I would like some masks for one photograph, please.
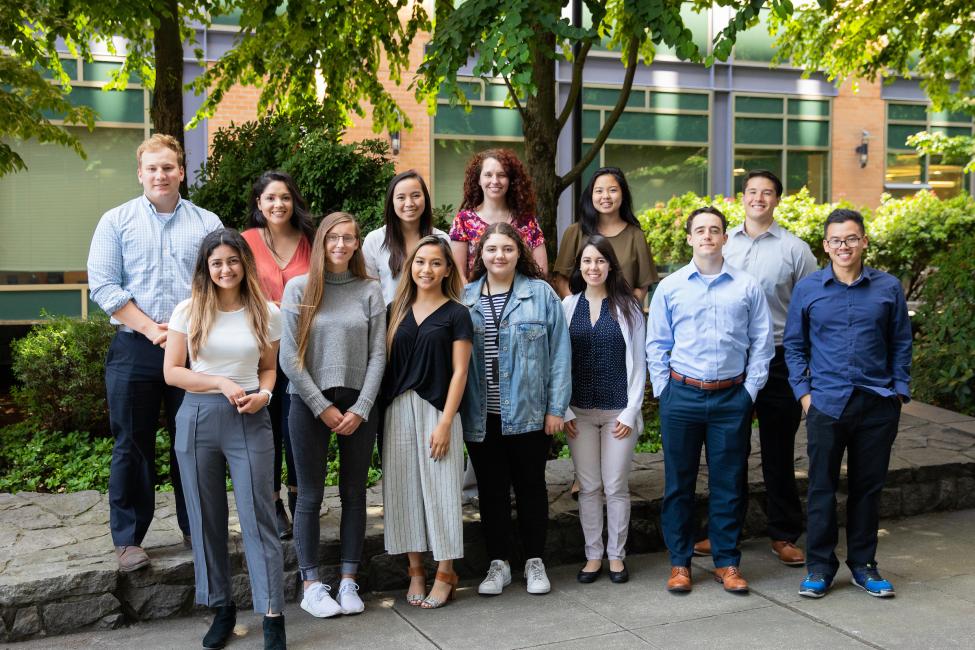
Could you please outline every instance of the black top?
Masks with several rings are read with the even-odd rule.
[[[624,409],[627,405],[626,346],[619,323],[609,314],[609,300],[603,299],[600,308],[600,314],[594,326],[590,322],[590,304],[583,292],[576,306],[569,328],[572,350],[572,394],[570,404],[578,408],[611,410]]]
[[[457,340],[473,341],[473,326],[469,311],[465,306],[450,299],[433,312],[418,326],[411,308],[395,332],[383,380],[382,393],[387,404],[401,394],[411,389],[439,411],[443,412],[453,371],[452,360],[452,343]]]

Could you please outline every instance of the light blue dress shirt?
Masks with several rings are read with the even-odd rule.
[[[177,304],[189,297],[195,263],[201,241],[209,232],[223,227],[217,215],[181,198],[172,215],[161,215],[143,195],[106,212],[99,221],[92,239],[87,265],[91,299],[110,315],[122,308],[130,300],[156,323],[166,323]]]
[[[767,382],[769,362],[774,355],[772,322],[767,302],[758,281],[748,274],[724,263],[719,274],[712,280],[704,279],[693,261],[686,266],[666,277],[655,290],[650,304],[646,346],[648,368],[655,395],[659,397],[668,383],[671,369],[682,375],[705,381],[730,379],[745,373],[745,387],[754,403],[758,392]]]

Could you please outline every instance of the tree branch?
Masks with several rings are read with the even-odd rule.
[[[584,64],[588,53],[592,44],[590,40],[582,45],[576,58],[573,63],[573,71],[569,94],[562,111],[557,120],[557,126],[558,132],[562,130],[571,114],[577,98],[582,88],[582,79]]]
[[[524,121],[526,117],[524,109],[521,104],[514,89],[507,76],[502,75],[502,79],[503,79],[511,97],[521,117],[522,121]]]
[[[626,72],[618,100],[612,112],[608,115],[602,128],[587,152],[582,158],[572,169],[559,179],[559,192],[570,186],[577,179],[593,160],[608,137],[623,111],[630,95],[635,74],[638,52],[638,44],[636,37],[632,37],[626,63]]]

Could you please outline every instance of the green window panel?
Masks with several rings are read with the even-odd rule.
[[[783,98],[773,97],[735,96],[735,113],[751,113],[779,115],[783,114]]]
[[[509,94],[508,88],[504,85],[500,84],[485,84],[486,92],[485,100],[492,102],[503,102],[507,101]],[[524,96],[518,99],[523,102],[524,100]]]
[[[810,146],[825,147],[829,145],[829,122],[823,121],[811,121],[789,120],[787,127],[788,133],[788,139],[787,141],[790,146],[801,146],[806,147]]]
[[[215,15],[211,17],[211,20],[214,25],[231,26],[239,26],[239,21],[242,14],[242,9],[234,9],[226,14],[220,15]]]
[[[84,81],[96,81],[107,82],[112,80],[112,75],[123,66],[121,63],[102,61],[96,61],[92,62],[85,62],[83,66]],[[131,72],[127,83],[139,84],[140,80],[137,74]]]
[[[818,201],[822,202],[828,199],[828,152],[803,152],[793,151],[786,154],[787,161],[786,165],[787,171],[785,182],[787,193],[792,194],[799,191],[802,187],[806,187],[811,195]]]
[[[783,145],[782,119],[743,118],[739,117],[735,119],[735,143],[743,144]]]
[[[788,113],[791,115],[808,116],[808,117],[817,116],[828,117],[830,113],[830,109],[829,102],[825,100],[797,99],[788,99]]]
[[[708,142],[708,116],[635,113],[623,113],[620,117],[610,135],[612,139],[621,140],[692,142]]]
[[[458,85],[462,90],[469,101],[478,101],[482,99],[481,94],[481,84],[478,82],[459,82]],[[438,98],[450,100],[451,94],[442,89],[438,94]]]
[[[931,112],[930,117],[933,122],[949,122],[972,123],[972,117],[965,113],[961,112],[940,111],[936,112]]]
[[[583,136],[584,138],[593,139],[598,136],[601,126],[600,111],[590,110],[583,110],[582,128]]]
[[[605,106],[610,108],[615,107],[619,97],[619,91],[614,89],[592,88],[586,88],[582,89],[582,100],[584,105]],[[626,106],[629,107],[644,108],[645,104],[645,95],[643,90],[633,89],[627,99]]]
[[[746,173],[753,169],[765,169],[773,172],[779,179],[783,177],[781,153],[777,151],[736,149],[734,155],[734,168],[733,172],[734,182],[734,190],[736,194],[743,191],[743,180]]]
[[[738,35],[734,51],[734,59],[743,61],[769,62],[773,58],[775,51],[773,46],[774,38],[769,32],[767,20],[768,16],[768,9],[761,9],[759,16],[759,22],[754,26],[746,30]]]
[[[143,90],[135,89],[120,91],[105,91],[99,88],[83,87],[72,87],[69,99],[75,106],[89,106],[97,112],[96,120],[103,122],[127,123],[143,125],[146,120],[143,98]],[[46,118],[53,119],[60,119],[61,115],[51,111],[43,111]]]
[[[438,139],[434,141],[433,158],[433,179],[431,184],[433,205],[437,207],[448,205],[456,212],[462,200],[464,175],[468,162],[475,153],[486,149],[497,148],[508,148],[514,150],[521,160],[525,161],[525,150],[523,142],[502,142],[472,139],[468,140]]]
[[[888,103],[888,119],[893,120],[910,120],[924,122],[926,121],[926,106],[918,104],[904,104]]]
[[[460,107],[441,106],[437,112],[435,120],[435,134],[449,134],[481,136],[510,136],[521,137],[523,133],[520,115],[515,109],[479,106],[473,106],[470,114]]]
[[[931,132],[942,133],[950,137],[967,136],[972,136],[972,127],[955,127],[933,126],[929,129]]]
[[[924,125],[910,125],[888,124],[887,129],[887,147],[894,149],[907,149],[911,148],[906,142],[907,137],[926,129]]]
[[[618,167],[624,171],[632,193],[634,211],[640,211],[678,195],[691,191],[701,195],[707,195],[708,147],[653,146],[639,145],[607,144],[604,148],[605,165]]]
[[[900,184],[912,183],[919,184],[923,181],[924,164],[923,157],[914,153],[888,153],[886,163],[885,183]]]
[[[695,12],[693,5],[685,2],[681,8],[680,14],[686,28],[692,31],[692,40],[702,54],[706,55],[709,51],[709,41],[708,10],[704,9],[699,12]],[[664,55],[677,56],[676,50],[662,43],[657,48],[657,55]]]
[[[69,127],[69,131],[79,138],[89,159],[85,160],[60,145],[39,143],[34,140],[17,142],[16,147],[27,163],[30,172],[0,177],[0,257],[4,269],[20,271],[72,271],[85,269],[89,245],[96,224],[104,212],[139,195],[141,188],[137,180],[135,152],[145,135],[142,129],[97,128],[91,134],[84,128]]]
[[[706,111],[709,107],[709,97],[705,94],[679,93],[660,92],[652,91],[650,97],[650,108],[661,109],[686,110],[697,110]]]
[[[65,72],[71,80],[78,80],[78,63],[77,59],[69,58],[62,58],[60,61],[61,65]],[[53,79],[53,74],[45,67],[38,65],[34,65],[35,69],[40,72],[45,79]]]
[[[81,317],[81,292],[77,290],[49,291],[28,291],[0,292],[0,313],[3,321],[30,320],[40,320],[42,309],[53,315]]]

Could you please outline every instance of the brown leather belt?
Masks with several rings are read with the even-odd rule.
[[[743,373],[733,378],[721,380],[705,381],[682,375],[671,369],[670,376],[677,381],[706,391],[723,390],[743,383],[745,379],[745,374]]]

